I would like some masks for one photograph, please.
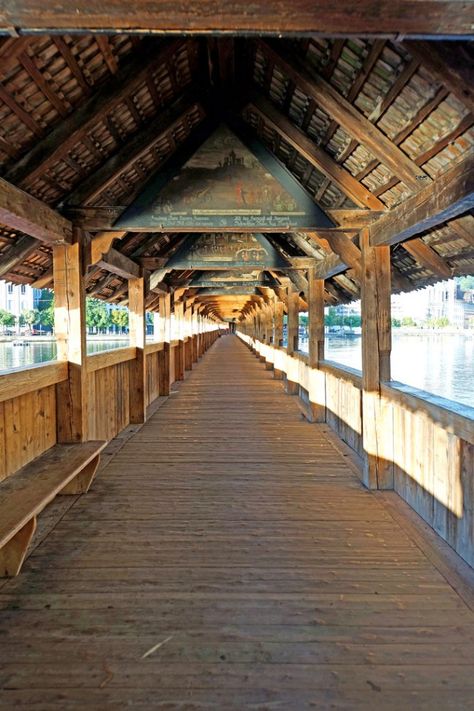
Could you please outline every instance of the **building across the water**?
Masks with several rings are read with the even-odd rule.
[[[439,323],[444,320],[446,325],[459,329],[474,328],[474,290],[470,289],[463,290],[457,280],[452,279],[437,283],[415,292],[397,294],[392,296],[391,304],[392,318],[401,320],[410,316],[416,324]]]
[[[14,315],[16,322],[14,329],[18,332],[20,331],[20,316],[26,312],[33,310],[37,305],[37,301],[40,291],[26,284],[15,284],[0,280],[0,310],[4,310]]]

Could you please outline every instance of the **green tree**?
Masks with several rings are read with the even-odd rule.
[[[471,290],[469,289],[474,289],[474,276],[472,275],[468,275],[457,278],[457,281],[462,291]]]
[[[30,332],[33,325],[37,322],[37,318],[38,312],[33,310],[27,310],[21,313],[20,320],[22,321],[22,325],[28,325]]]
[[[37,317],[35,322],[48,329],[53,329],[54,325],[54,295],[52,291],[47,289],[42,289],[38,301]]]
[[[104,332],[110,325],[110,315],[104,302],[97,299],[88,298],[86,301],[86,325],[96,333]]]
[[[5,310],[0,309],[0,324],[3,330],[7,328],[15,326],[15,316],[11,313]]]
[[[414,320],[411,316],[404,316],[401,321],[401,325],[407,327],[413,327],[417,326]]]
[[[392,318],[391,323],[393,328],[398,328],[401,326],[401,322],[400,319],[394,318]]]
[[[129,317],[128,310],[122,309],[113,309],[111,312],[111,319],[112,323],[116,326],[123,332],[128,326],[129,321]]]

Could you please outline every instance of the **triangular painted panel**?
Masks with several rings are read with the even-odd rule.
[[[121,229],[191,229],[204,231],[208,229],[273,229],[330,227],[332,223],[286,169],[262,145],[247,141],[247,146],[226,124],[222,124],[209,136],[203,136],[203,141],[190,157],[183,153],[184,161],[172,172],[168,171],[157,176],[137,199],[114,224]],[[163,184],[165,175],[168,182]]]
[[[187,238],[182,246],[175,255],[171,257],[167,263],[167,269],[185,270],[200,269],[208,270],[221,269],[225,270],[246,268],[251,269],[282,269],[288,267],[288,263],[277,251],[263,235],[248,233],[213,233],[211,234],[204,234],[197,237],[191,236]]]

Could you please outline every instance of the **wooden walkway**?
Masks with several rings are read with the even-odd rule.
[[[364,490],[323,427],[304,422],[294,398],[290,397],[236,337],[220,338],[191,374],[154,415],[111,459],[87,496],[79,497],[35,550],[18,579],[0,582],[0,709],[125,709],[308,709],[474,709],[474,616],[468,606],[377,496]]]

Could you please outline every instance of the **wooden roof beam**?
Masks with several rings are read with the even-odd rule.
[[[14,230],[23,232],[36,239],[49,244],[71,243],[72,239],[72,226],[70,222],[41,201],[37,199],[1,178],[0,179],[0,223]]]
[[[38,241],[31,237],[23,235],[16,239],[15,243],[4,253],[0,257],[0,278],[2,278],[12,270],[20,263],[26,259],[29,255],[38,249]]]
[[[409,241],[404,242],[402,246],[419,264],[443,279],[450,279],[453,275],[452,270],[438,254],[436,251],[420,239],[414,239]]]
[[[393,245],[407,240],[416,235],[433,228],[462,214],[474,208],[474,154],[472,150],[466,159],[445,172],[433,182],[382,217],[369,227],[371,245]]]
[[[408,35],[431,37],[472,35],[472,8],[470,3],[453,0],[424,0],[421,6],[412,0],[380,0],[374,5],[373,0],[360,0],[355,7],[353,0],[340,0],[336,3],[316,3],[305,0],[294,0],[291,4],[277,0],[254,0],[250,12],[247,0],[234,0],[233,4],[224,3],[217,5],[214,0],[190,0],[184,4],[156,0],[151,6],[149,0],[115,0],[105,5],[75,0],[62,0],[61,4],[27,3],[16,0],[3,5],[0,21],[0,30],[9,35],[14,27],[16,32],[96,32],[105,31],[173,33],[276,33],[287,32],[340,37],[345,35],[382,36],[393,39]]]
[[[324,150],[320,148],[299,129],[268,100],[263,97],[257,97],[251,100],[251,105],[264,120],[270,126],[303,156],[307,161],[328,178],[347,196],[355,202],[360,207],[383,211],[386,206],[364,186],[355,179],[351,174],[332,159]]]
[[[141,52],[135,56],[125,65],[104,85],[84,102],[44,138],[36,143],[32,149],[20,159],[15,162],[5,176],[9,180],[19,185],[29,184],[41,174],[51,163],[60,160],[79,140],[85,136],[88,130],[140,86],[152,69],[173,55],[182,44],[183,40],[173,40],[165,44],[160,51],[156,52],[156,40],[145,40]],[[145,56],[151,57],[147,63],[142,60]]]
[[[457,44],[446,42],[431,43],[419,41],[406,41],[403,46],[426,67],[434,78],[451,92],[474,114],[474,67],[472,63],[472,58],[467,55],[463,56],[464,49]]]
[[[266,56],[272,58],[288,78],[296,83],[298,87],[317,103],[328,115],[339,123],[350,135],[367,148],[395,175],[407,185],[415,189],[419,189],[419,180],[425,176],[425,172],[413,161],[380,130],[338,92],[334,87],[321,77],[317,75],[310,74],[299,58],[287,54],[283,55],[276,51],[270,43],[258,39],[258,44]]]
[[[154,118],[152,122],[141,131],[133,136],[120,148],[118,152],[109,157],[97,170],[85,179],[64,199],[64,203],[72,206],[81,205],[94,200],[116,180],[120,175],[137,161],[143,154],[175,128],[178,123],[184,119],[196,103],[197,99],[194,90],[186,92]]]
[[[141,270],[140,266],[117,250],[112,248],[105,254],[101,255],[101,259],[95,263],[96,267],[107,271],[125,279],[133,279],[141,276]]]

